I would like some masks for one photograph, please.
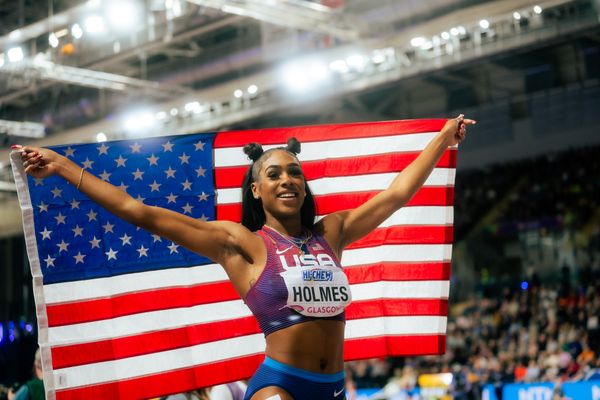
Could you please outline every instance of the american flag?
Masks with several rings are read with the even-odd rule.
[[[25,176],[18,153],[13,153],[12,162],[22,210],[27,247],[33,278],[45,383],[48,399],[120,399],[151,398],[250,377],[262,360],[265,342],[254,317],[235,292],[222,268],[208,259],[188,251],[174,243],[117,219],[59,177],[38,180]],[[411,162],[443,126],[445,120],[414,120],[223,132],[53,147],[92,173],[149,205],[165,207],[202,220],[226,219],[240,222],[241,180],[249,163],[241,148],[250,141],[260,142],[266,148],[283,145],[291,135],[302,142],[301,163],[316,200],[318,216],[358,206],[388,186],[398,172]],[[407,205],[384,222],[379,228],[346,249],[341,260],[351,285],[353,302],[347,309],[345,360],[397,355],[439,354],[444,352],[449,288],[456,147],[448,149],[422,188]]]

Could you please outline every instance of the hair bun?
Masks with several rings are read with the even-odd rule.
[[[286,144],[285,150],[286,150],[296,155],[300,153],[301,151],[301,145],[299,141],[294,137],[290,137],[287,141],[287,146]]]
[[[243,147],[243,152],[247,155],[249,159],[253,162],[257,161],[264,152],[263,148],[262,147],[259,143],[253,142],[249,143]]]

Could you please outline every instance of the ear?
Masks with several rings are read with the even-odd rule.
[[[252,182],[251,184],[251,188],[254,199],[259,200],[260,198],[260,196],[257,184],[255,183],[257,182]]]

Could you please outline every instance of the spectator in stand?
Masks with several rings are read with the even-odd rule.
[[[19,389],[16,393],[11,390],[8,393],[8,400],[45,400],[45,391],[42,378],[43,378],[41,355],[39,348],[35,354],[33,369],[34,369],[34,377],[23,385]]]

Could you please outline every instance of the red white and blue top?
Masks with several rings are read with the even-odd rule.
[[[264,270],[247,294],[244,301],[257,319],[265,337],[273,332],[297,324],[318,319],[345,321],[345,308],[351,301],[351,292],[347,278],[340,265],[339,261],[326,241],[322,236],[313,235],[300,247],[284,236],[266,226],[255,233],[262,237],[267,249],[267,259]]]

